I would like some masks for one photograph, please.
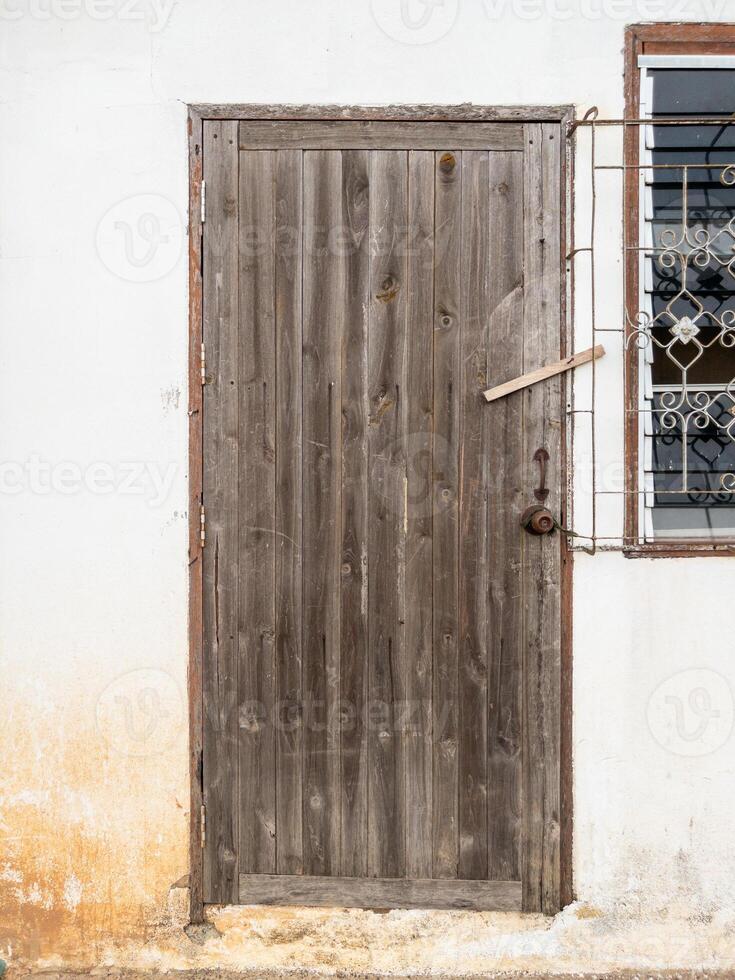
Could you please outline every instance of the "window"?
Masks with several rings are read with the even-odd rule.
[[[706,543],[735,539],[735,123],[722,122],[735,113],[735,45],[718,45],[716,53],[687,49],[686,42],[648,44],[638,41],[636,55],[638,111],[641,119],[663,120],[659,124],[632,126],[627,139],[628,187],[637,197],[638,242],[631,243],[627,233],[628,267],[633,272],[628,285],[628,356],[638,361],[632,374],[638,381],[629,396],[629,440],[634,449],[633,536],[649,544],[682,541]]]

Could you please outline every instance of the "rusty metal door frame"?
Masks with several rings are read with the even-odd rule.
[[[573,248],[571,214],[573,175],[570,143],[564,138],[575,113],[572,106],[519,106],[497,107],[471,105],[360,106],[320,105],[199,105],[189,105],[188,120],[189,174],[189,557],[189,668],[190,870],[190,922],[204,922],[202,827],[203,782],[202,777],[202,665],[203,635],[201,550],[203,546],[201,519],[203,452],[201,361],[203,326],[202,227],[203,127],[205,120],[278,120],[283,121],[350,120],[553,123],[559,126],[559,138],[565,148],[561,158],[561,250],[560,274],[561,317],[560,354],[569,354],[571,341],[571,285],[567,257]],[[573,824],[572,801],[572,557],[563,534],[559,536],[562,576],[561,667],[560,820],[561,907],[573,901],[572,842]],[[567,425],[563,427],[562,487],[567,487],[571,441]]]

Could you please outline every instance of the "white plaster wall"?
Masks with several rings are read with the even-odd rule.
[[[624,23],[650,19],[735,20],[735,0],[445,0],[430,11],[426,28],[400,29],[396,0],[270,0],[0,0],[0,483],[0,645],[3,691],[0,885],[4,886],[5,943],[41,956],[53,952],[84,911],[86,946],[157,920],[170,883],[187,871],[186,671],[187,651],[187,272],[182,243],[187,203],[186,102],[488,103],[598,105],[602,116],[622,115],[622,51]],[[728,598],[735,584],[735,567],[726,559],[630,561],[617,554],[578,557],[575,575],[575,873],[579,898],[603,907],[626,903],[699,909],[732,903],[727,889],[735,874],[731,813],[735,784],[731,723],[734,680]],[[599,415],[602,467],[619,461],[620,404],[613,341],[600,377],[600,393],[612,409]],[[619,213],[613,190],[606,193],[600,265],[611,274],[605,314],[619,326]],[[163,235],[153,262],[145,263],[148,212],[158,215]],[[587,340],[583,274],[579,276],[577,346]],[[697,732],[699,688],[709,693],[712,718]],[[130,254],[107,246],[126,225],[133,237]],[[586,190],[579,188],[578,236],[588,223]],[[604,524],[614,533],[620,510],[608,503]],[[677,702],[680,698],[684,728],[672,728]],[[586,520],[584,493],[579,494],[578,518]]]

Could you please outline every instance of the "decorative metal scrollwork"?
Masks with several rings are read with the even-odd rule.
[[[638,411],[651,416],[651,433],[668,451],[667,464],[672,476],[682,476],[679,481],[668,480],[662,489],[660,480],[655,492],[687,495],[690,502],[702,502],[702,495],[713,501],[735,502],[725,495],[735,494],[735,472],[717,472],[711,450],[706,452],[702,441],[715,442],[715,457],[735,440],[735,375],[728,382],[715,376],[727,359],[713,352],[735,348],[735,308],[718,309],[702,302],[702,279],[722,281],[723,276],[735,277],[735,213],[728,207],[689,208],[689,190],[692,171],[703,170],[716,174],[722,187],[735,187],[735,164],[707,164],[663,165],[661,169],[681,171],[681,224],[676,227],[666,226],[657,234],[654,228],[652,243],[640,249],[652,267],[660,297],[657,308],[638,310],[628,329],[627,348],[637,350],[643,363],[658,364],[658,374],[667,378],[664,385],[651,386]],[[681,449],[678,467],[671,459],[671,451]],[[689,460],[701,460],[702,466],[691,466]],[[696,481],[705,473],[704,485]],[[735,284],[722,292],[735,291]]]

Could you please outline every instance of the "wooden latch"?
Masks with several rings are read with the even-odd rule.
[[[604,355],[605,351],[601,344],[520,376],[515,379],[484,391],[484,396],[487,402],[491,402],[507,395],[596,359]]]

